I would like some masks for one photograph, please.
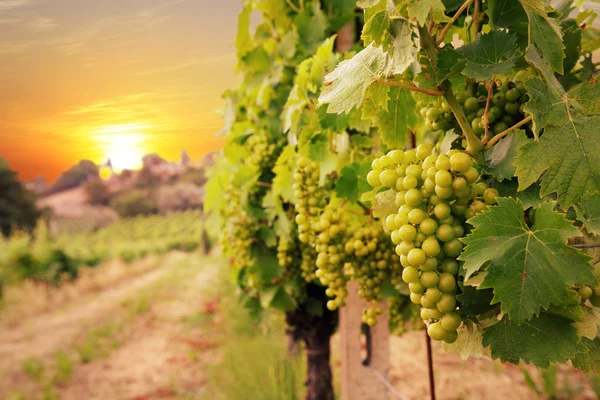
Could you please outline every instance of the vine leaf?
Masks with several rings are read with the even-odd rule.
[[[415,52],[413,52],[415,45],[412,36],[413,30],[410,24],[406,21],[401,19],[396,21],[393,27],[395,30],[395,38],[393,44],[392,63],[391,72],[394,74],[402,74],[415,60]]]
[[[510,180],[514,175],[516,168],[513,164],[518,154],[520,148],[530,142],[523,130],[517,130],[507,137],[501,140],[494,146],[490,150],[485,152],[485,162],[486,160],[485,170],[500,182],[506,179]]]
[[[562,317],[544,313],[537,317],[519,325],[506,316],[498,323],[486,329],[483,335],[483,346],[490,346],[493,359],[499,358],[503,362],[510,362],[517,365],[520,360],[543,368],[547,367],[552,363],[564,363],[586,349],[577,333],[577,329],[570,324],[570,320]]]
[[[536,0],[521,0],[522,5],[527,15],[529,22],[529,46],[534,46],[539,49],[544,59],[552,69],[554,71],[563,74],[563,60],[565,56],[562,31],[557,21],[547,15],[543,2]]]
[[[598,333],[598,328],[600,324],[600,316],[596,310],[590,307],[585,306],[581,309],[583,310],[582,317],[582,321],[575,322],[573,325],[577,328],[580,336],[585,337],[592,340],[595,339]]]
[[[340,171],[340,176],[336,182],[335,190],[338,197],[347,199],[351,202],[355,202],[359,200],[360,194],[369,191],[371,188],[366,180],[366,176],[371,169],[371,162],[366,162],[361,164],[355,163],[346,166]]]
[[[600,339],[595,338],[593,341],[585,337],[582,337],[582,343],[585,347],[586,350],[576,355],[576,357],[572,359],[573,365],[574,367],[583,371],[588,372],[596,370],[600,367]]]
[[[383,10],[379,10],[369,17],[367,17],[367,10],[365,13],[366,22],[362,32],[361,37],[365,44],[375,43],[375,45],[380,46],[389,41],[391,38],[389,34],[390,19],[385,8]]]
[[[530,228],[525,221],[521,203],[511,198],[498,198],[498,205],[468,220],[476,228],[463,241],[467,246],[459,259],[465,261],[466,279],[481,268],[485,262],[490,261],[486,276],[479,289],[492,288],[494,292],[494,303],[501,302],[501,308],[515,323],[520,324],[538,314],[542,308],[547,310],[551,303],[562,308],[576,302],[576,292],[568,290],[568,286],[597,283],[587,257],[581,252],[567,245],[567,239],[582,235],[564,215],[554,212],[555,202],[546,202],[535,209],[535,225]]]
[[[569,98],[576,100],[581,105],[584,112],[591,115],[600,113],[600,85],[596,76],[580,84],[569,91]]]
[[[380,47],[376,47],[371,44],[350,59],[341,62],[336,69],[325,77],[325,84],[319,97],[319,104],[328,103],[327,112],[332,113],[349,113],[353,108],[361,105],[365,98],[365,93],[368,86],[374,82],[383,74],[387,64],[387,54]]]
[[[407,4],[409,18],[416,20],[422,27],[427,21],[431,12],[436,22],[448,19],[444,17],[445,7],[441,0],[408,0],[408,6]]]
[[[522,35],[527,35],[528,27],[528,19],[524,9],[518,0],[488,0],[488,13],[492,27],[497,28],[507,28]]]
[[[462,72],[469,77],[480,80],[489,80],[496,74],[509,75],[520,54],[517,47],[516,36],[505,31],[494,30],[487,34],[478,34],[474,41],[457,49],[457,52],[464,56],[467,61],[466,66]]]
[[[587,194],[582,197],[580,204],[576,207],[578,219],[581,221],[589,233],[600,235],[600,193],[596,193],[592,194]]]
[[[274,285],[265,287],[260,290],[260,303],[263,308],[272,308],[284,311],[290,311],[296,307],[296,301],[279,285]]]
[[[417,120],[417,116],[414,111],[416,104],[410,92],[396,87],[391,87],[388,94],[386,109],[378,112],[373,116],[374,125],[378,127],[382,140],[388,148],[398,148],[404,146],[410,128],[416,124]]]
[[[533,115],[535,132],[545,129],[538,143],[531,143],[521,148],[520,154],[515,162],[517,175],[519,180],[519,190],[525,189],[542,177],[542,196],[556,192],[559,204],[565,208],[578,202],[583,194],[600,190],[600,116],[584,116],[570,106],[571,101],[566,97],[562,98],[548,85],[536,78],[525,82],[532,100],[527,104],[526,111]]]
[[[458,329],[458,338],[453,344],[444,343],[444,350],[448,352],[458,354],[462,360],[466,360],[471,357],[480,358],[484,356],[489,356],[489,350],[482,345],[482,331],[479,325],[463,324],[463,326]]]
[[[540,198],[540,188],[539,183],[535,183],[523,191],[518,191],[518,182],[516,177],[509,181],[505,181],[497,187],[501,197],[511,197],[520,201],[525,211],[528,208],[537,206],[545,201],[552,200],[550,197]]]
[[[452,144],[455,140],[459,138],[460,136],[459,134],[455,133],[454,128],[452,128],[446,132],[443,140],[442,141],[440,145],[440,154],[444,154],[451,150]]]
[[[275,176],[272,182],[272,192],[274,196],[280,196],[284,201],[289,202],[295,201],[293,186],[293,176],[295,167],[296,155],[294,148],[291,146],[287,146],[280,154],[273,169]]]

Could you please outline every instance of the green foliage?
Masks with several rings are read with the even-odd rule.
[[[133,217],[140,215],[145,215],[154,214],[159,211],[158,206],[152,194],[144,190],[132,190],[116,195],[110,202],[111,207],[115,209],[120,216],[124,218]]]
[[[98,178],[93,180],[87,181],[83,186],[89,203],[93,205],[100,205],[105,206],[109,205],[111,197],[110,190],[107,185],[102,179]]]
[[[306,283],[327,287],[328,309],[343,307],[347,281],[359,281],[363,298],[375,301],[383,293],[393,305],[419,304],[430,336],[448,342],[447,348],[465,357],[486,355],[513,363],[526,362],[542,367],[571,361],[575,367],[588,371],[600,368],[600,350],[597,319],[600,291],[591,258],[572,244],[595,242],[600,174],[599,88],[590,52],[600,47],[599,33],[589,23],[595,16],[594,11],[575,9],[572,2],[562,2],[557,10],[550,1],[518,0],[480,2],[479,19],[473,24],[474,4],[465,3],[461,15],[450,18],[463,2],[434,0],[376,1],[358,1],[364,12],[363,42],[346,54],[336,54],[326,16],[315,1],[296,10],[283,2],[248,2],[241,16],[237,47],[243,85],[227,94],[226,145],[222,160],[211,170],[206,206],[221,217],[222,243],[233,259],[233,276],[248,304],[286,310],[306,304]],[[249,18],[253,8],[273,17],[251,36]],[[377,309],[365,311],[364,322],[376,323]],[[456,33],[465,45],[455,48],[450,39]],[[380,258],[392,250],[398,255],[384,264]],[[410,315],[411,308],[396,309],[393,315]],[[392,267],[399,260],[404,270]]]
[[[73,166],[59,176],[59,177],[46,194],[56,193],[77,187],[83,184],[89,180],[98,179],[99,177],[99,170],[96,164],[88,160],[83,160]]]
[[[22,369],[29,377],[35,381],[41,381],[45,372],[45,368],[43,364],[39,359],[35,358],[29,358],[24,360],[22,364]]]
[[[0,158],[0,233],[5,236],[10,235],[14,228],[26,230],[30,230],[34,228],[37,220],[40,216],[40,212],[37,208],[35,195],[27,189],[19,180],[16,173],[10,170],[9,166],[4,160]]]

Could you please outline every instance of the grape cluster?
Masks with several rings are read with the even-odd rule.
[[[459,239],[464,235],[464,219],[468,214],[480,211],[479,198],[489,199],[488,203],[494,203],[497,193],[482,183],[478,184],[479,172],[473,167],[471,157],[465,153],[452,150],[448,154],[434,155],[432,145],[422,144],[415,150],[404,151],[394,150],[372,162],[372,168],[367,177],[369,184],[374,187],[385,186],[397,191],[395,202],[398,207],[398,212],[387,216],[384,226],[391,232],[390,236],[403,267],[402,280],[409,285],[411,302],[422,306],[421,317],[428,325],[428,333],[431,338],[452,343],[457,339],[456,329],[461,325],[461,317],[456,311],[457,276],[459,267],[457,257],[461,254],[463,246]]]
[[[382,310],[376,305],[382,290],[382,284],[395,276],[400,276],[402,269],[398,256],[394,252],[389,237],[382,229],[381,225],[362,226],[353,232],[353,236],[345,243],[345,252],[349,256],[343,268],[348,279],[356,280],[359,286],[358,296],[371,303],[371,307],[365,310],[363,316],[363,322],[371,326],[375,325],[377,316],[381,315]]]
[[[318,182],[320,173],[319,164],[305,157],[300,157],[297,161],[294,176],[294,182],[293,187],[295,196],[298,200],[295,206],[295,221],[298,227],[298,239],[301,244],[300,249],[302,257],[302,261],[301,268],[303,277],[307,282],[315,279],[315,261],[317,256],[316,249],[316,232],[315,228],[321,214],[328,202],[328,197],[332,187],[331,181],[328,180],[325,186],[319,186]]]
[[[341,210],[337,210],[331,203],[324,210],[316,227],[318,234],[315,248],[318,253],[316,261],[316,268],[315,275],[326,288],[326,296],[333,298],[327,302],[328,309],[334,310],[344,305],[344,300],[347,295],[346,284],[346,279],[343,268],[345,256],[344,245],[348,230],[348,217]]]
[[[521,121],[525,117],[524,106],[529,100],[524,84],[520,82],[506,82],[498,88],[495,84],[488,112],[488,127],[490,132],[494,134],[500,133]],[[482,120],[487,102],[488,90],[481,82],[476,89],[475,95],[469,90],[459,90],[456,94],[456,98],[463,110],[467,119],[475,133],[481,136],[485,131],[485,125]],[[417,109],[422,117],[425,118],[425,127],[431,131],[446,131],[452,128],[460,130],[458,123],[448,104],[444,100],[440,99],[429,105],[422,102],[417,103]]]
[[[229,206],[223,213],[225,223],[220,236],[220,245],[222,246],[224,253],[230,256],[232,265],[236,270],[240,270],[250,264],[252,259],[250,249],[257,231],[258,227],[256,220],[250,216],[241,203],[240,191],[231,187],[224,193],[224,200]]]
[[[249,155],[246,161],[249,165],[258,166],[260,170],[269,169],[275,164],[277,158],[286,142],[284,137],[273,138],[269,131],[265,130],[260,130],[249,136],[244,145],[249,152]]]
[[[306,283],[301,272],[301,254],[297,244],[296,237],[288,237],[280,234],[277,249],[277,256],[279,264],[283,269],[282,280],[293,284],[291,286],[298,289],[294,294],[295,298],[302,304],[306,299],[306,290],[304,290]],[[291,229],[292,233],[298,232],[296,228]]]

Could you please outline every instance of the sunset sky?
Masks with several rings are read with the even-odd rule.
[[[156,152],[170,160],[178,159],[183,148],[195,159],[223,145],[213,134],[221,127],[221,117],[217,112],[222,106],[221,93],[236,83],[234,72],[234,40],[238,14],[241,9],[241,0],[0,0],[0,154],[24,180],[42,175],[51,182],[64,170],[81,159],[90,159],[100,164],[110,155],[117,167],[130,167],[143,153]]]

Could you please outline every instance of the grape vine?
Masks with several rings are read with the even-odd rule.
[[[588,372],[600,366],[598,259],[592,246],[600,231],[596,209],[600,208],[600,128],[596,68],[590,53],[600,48],[591,10],[576,9],[571,0],[553,6],[550,2],[526,0],[449,1],[368,0],[357,3],[365,12],[360,41],[343,53],[334,33],[347,23],[356,23],[354,1],[308,1],[292,8],[287,1],[247,1],[239,21],[238,57],[245,80],[238,90],[227,92],[226,126],[227,144],[221,161],[212,172],[207,207],[221,217],[222,246],[233,258],[234,276],[248,305],[285,310],[311,309],[315,314],[344,307],[350,281],[358,282],[358,295],[369,303],[362,320],[372,326],[383,311],[377,303],[388,300],[390,328],[398,333],[425,325],[430,338],[445,342],[445,349],[475,356],[487,355],[514,363],[527,362],[541,367],[568,362]],[[265,18],[252,37],[248,31],[250,12],[259,9]]]

